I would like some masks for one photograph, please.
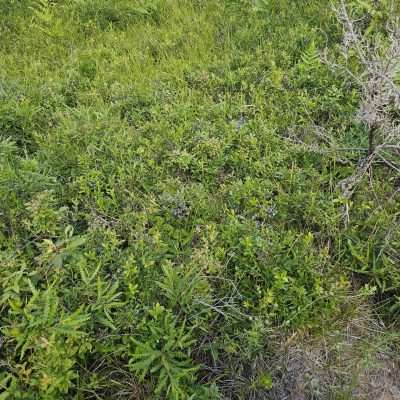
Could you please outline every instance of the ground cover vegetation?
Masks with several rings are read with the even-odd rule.
[[[0,399],[300,399],[399,399],[398,322],[400,307],[400,181],[399,98],[400,15],[396,3],[385,0],[333,2],[323,0],[0,0]]]

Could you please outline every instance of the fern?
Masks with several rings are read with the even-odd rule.
[[[320,65],[321,65],[319,52],[314,42],[311,42],[311,43],[306,50],[302,53],[301,58],[301,65],[304,70],[304,71],[311,70]]]
[[[131,338],[132,342],[135,348],[130,360],[130,368],[134,371],[138,373],[140,380],[144,380],[147,375],[155,376],[157,381],[155,391],[157,395],[165,394],[168,399],[176,400],[189,398],[188,385],[194,381],[194,374],[199,368],[193,365],[192,361],[189,356],[189,350],[191,345],[195,342],[191,337],[190,332],[186,332],[185,323],[177,326],[173,315],[161,308],[161,314],[147,324],[147,340],[142,341]]]
[[[200,304],[211,303],[210,289],[207,282],[195,266],[189,265],[186,269],[184,265],[179,267],[174,266],[170,263],[166,262],[163,266],[164,278],[156,284],[161,288],[163,293],[167,299],[169,308],[183,314],[189,318],[193,315],[200,315],[208,312],[210,308],[205,308]]]
[[[56,14],[54,11],[54,5],[48,0],[35,0],[30,8],[32,10],[33,16],[32,27],[39,31],[43,32],[47,36],[54,39],[54,38],[61,37],[64,33],[62,25],[62,20],[56,16]]]
[[[35,27],[47,33],[49,31],[45,28],[51,23],[52,19],[52,15],[51,8],[50,4],[48,0],[35,0],[30,8],[32,11],[34,16],[37,23],[33,23]]]

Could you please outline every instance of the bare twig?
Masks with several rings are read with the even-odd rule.
[[[400,111],[400,88],[396,81],[396,76],[399,72],[400,62],[400,27],[399,20],[392,12],[386,25],[387,41],[383,42],[381,38],[376,35],[372,38],[364,34],[358,27],[360,20],[352,17],[343,0],[340,5],[335,9],[338,19],[342,26],[343,32],[343,38],[341,54],[344,62],[340,63],[329,60],[325,51],[322,60],[335,70],[340,70],[354,82],[359,88],[361,101],[357,114],[357,118],[368,130],[368,154],[372,155],[377,145],[382,144],[393,146],[400,146],[400,129],[399,122],[393,115],[394,110]],[[355,56],[358,60],[363,71],[356,73],[350,69],[348,61]]]

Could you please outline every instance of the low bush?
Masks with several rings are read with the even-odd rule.
[[[296,8],[291,1],[113,1],[109,0],[71,1],[0,1],[0,70],[0,399],[274,399],[285,379],[279,352],[295,337],[322,339],[354,316],[355,308],[365,301],[378,303],[382,323],[395,327],[399,309],[399,192],[397,139],[372,160],[368,151],[368,127],[355,118],[364,98],[359,86],[332,67],[322,53],[326,47],[331,63],[342,64],[342,28],[329,1],[309,1]],[[368,1],[351,5],[366,41],[385,33],[389,3]],[[346,72],[362,73],[363,62],[352,55]]]

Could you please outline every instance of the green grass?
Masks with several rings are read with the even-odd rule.
[[[0,399],[224,399],[268,398],[276,371],[271,363],[279,336],[301,331],[318,336],[326,325],[351,315],[350,294],[384,303],[382,314],[390,322],[397,317],[400,293],[398,208],[398,174],[382,165],[375,166],[370,178],[362,181],[354,198],[347,204],[352,210],[348,227],[342,221],[344,200],[335,184],[355,171],[360,154],[356,151],[339,152],[338,147],[367,147],[367,135],[354,119],[359,97],[355,88],[320,61],[319,51],[326,47],[335,55],[342,36],[329,1],[301,1],[295,8],[292,1],[80,0],[0,0],[0,300],[1,338]],[[315,132],[314,126],[323,127],[331,148]],[[328,150],[322,154],[307,147],[313,144]],[[380,22],[381,14],[370,22]]]

